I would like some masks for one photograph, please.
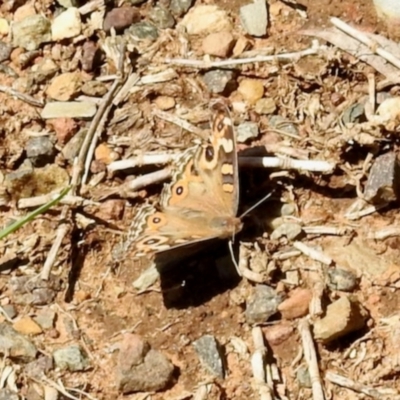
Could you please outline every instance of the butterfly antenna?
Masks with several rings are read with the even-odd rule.
[[[239,218],[241,219],[245,216],[251,212],[266,200],[272,195],[272,192],[268,194],[267,195],[252,206],[242,214]]]
[[[241,276],[243,275],[240,272],[238,264],[235,258],[234,252],[233,249],[233,241],[231,240],[229,240],[228,245],[231,257],[231,259],[240,277]]]

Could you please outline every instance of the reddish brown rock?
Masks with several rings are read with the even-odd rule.
[[[281,303],[279,304],[278,309],[284,319],[293,319],[298,318],[304,316],[308,313],[309,305],[312,295],[310,290],[306,289],[299,288],[292,291],[289,297]]]
[[[55,132],[58,144],[64,144],[68,142],[74,135],[78,129],[78,125],[74,119],[70,118],[58,118],[54,119],[51,119],[46,122],[51,125]]]
[[[120,8],[115,8],[108,12],[104,20],[103,29],[107,32],[114,28],[117,32],[122,30],[128,27],[134,23],[140,21],[140,14],[138,9],[134,7],[122,7]]]
[[[203,40],[202,47],[204,53],[222,58],[226,58],[230,53],[235,43],[235,39],[231,33],[224,31],[226,32],[211,33]]]

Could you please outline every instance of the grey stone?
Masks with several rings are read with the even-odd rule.
[[[170,7],[172,14],[178,17],[181,16],[187,12],[192,5],[193,1],[194,0],[171,0]]]
[[[61,118],[79,118],[86,119],[90,118],[94,116],[97,108],[95,103],[87,101],[80,102],[48,102],[44,107],[41,113],[41,117],[44,119]]]
[[[148,16],[154,23],[159,29],[164,29],[171,28],[175,25],[175,21],[173,16],[172,15],[169,10],[161,6],[154,6],[150,11]]]
[[[54,368],[53,361],[52,357],[48,356],[43,356],[27,364],[24,370],[24,371],[28,376],[34,378],[32,379],[40,380],[50,371]]]
[[[292,216],[296,214],[296,208],[295,204],[291,203],[286,203],[282,205],[281,210],[281,215],[284,216]]]
[[[34,166],[39,167],[43,166],[54,161],[55,153],[55,147],[53,142],[49,136],[38,136],[29,138],[26,144],[26,152],[27,156],[32,162]]]
[[[400,182],[399,163],[397,158],[397,154],[393,152],[389,152],[376,158],[371,168],[365,188],[364,195],[365,200],[374,204],[384,204],[389,203],[398,199]]]
[[[258,124],[254,122],[244,122],[239,125],[236,127],[237,140],[240,144],[245,142],[249,139],[256,139],[259,133]]]
[[[129,26],[131,27],[125,30],[125,35],[131,36],[135,39],[151,40],[153,41],[157,39],[159,35],[158,33],[158,29],[153,25],[147,22],[140,22]]]
[[[150,348],[150,345],[142,339],[139,335],[129,334],[125,334],[121,344],[117,367],[117,385],[120,391],[124,394],[135,392],[154,391],[163,390],[169,385],[173,375],[174,367],[170,361],[160,352]]]
[[[56,367],[62,370],[66,369],[72,372],[77,371],[82,371],[86,370],[89,366],[89,361],[87,357],[78,345],[72,345],[67,347],[59,349],[53,352],[53,357]]]
[[[9,59],[12,49],[12,47],[6,43],[2,41],[0,41],[0,63]]]
[[[213,70],[205,73],[202,78],[209,91],[213,93],[222,93],[228,86],[230,84],[234,83],[233,79],[235,74],[231,71],[223,70]]]
[[[342,118],[342,120],[344,124],[353,123],[359,123],[365,120],[365,110],[364,105],[360,103],[356,103],[347,108],[343,113]]]
[[[56,315],[55,311],[54,311],[50,308],[43,308],[38,311],[36,316],[33,318],[36,323],[43,329],[45,330],[53,328]]]
[[[246,312],[245,310],[246,321],[251,324],[256,324],[265,322],[273,315],[278,311],[278,305],[282,302],[282,298],[276,293],[274,289],[266,285],[257,285],[254,289],[252,296],[248,300],[246,304]]]
[[[193,345],[202,363],[211,374],[221,378],[224,378],[225,373],[224,369],[224,365],[220,350],[220,346],[214,336],[210,335],[204,335],[194,342],[193,341]]]
[[[64,158],[72,163],[77,155],[78,155],[79,151],[87,133],[87,129],[80,129],[82,130],[78,131],[64,147],[62,150],[62,155],[63,153]]]
[[[269,125],[274,128],[278,129],[285,132],[289,135],[293,135],[298,136],[299,132],[297,126],[290,121],[280,116],[271,116],[269,119]]]
[[[267,26],[268,20],[266,4],[266,0],[254,0],[254,4],[248,4],[240,8],[240,17],[241,23],[245,31],[249,34],[257,37],[266,35]]]
[[[274,240],[280,239],[281,237],[285,237],[289,240],[294,240],[299,237],[302,233],[302,228],[300,224],[289,222],[285,222],[281,224],[271,233],[271,239]]]
[[[4,305],[3,308],[4,311],[8,317],[8,318],[12,319],[16,317],[17,316],[17,312],[14,306],[15,305],[9,304],[8,305]]]
[[[344,269],[338,268],[333,268],[328,270],[328,285],[331,290],[346,291],[348,292],[352,291],[356,288],[357,284],[357,278],[353,272]]]
[[[297,369],[296,374],[296,378],[300,386],[300,387],[307,388],[311,388],[311,380],[308,368],[304,365],[302,365]]]
[[[0,353],[25,362],[29,362],[33,360],[36,356],[37,350],[33,343],[24,336],[15,330],[14,330],[7,322],[0,323]]]
[[[51,25],[50,21],[46,18],[39,14],[31,15],[20,21],[16,22],[12,25],[13,45],[18,47],[22,47],[28,50],[35,50],[39,48],[42,43],[50,42],[52,40],[51,33]]]

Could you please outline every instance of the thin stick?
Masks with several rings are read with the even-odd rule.
[[[131,168],[134,168],[138,166],[149,165],[162,164],[166,164],[178,158],[178,154],[155,153],[157,154],[147,154],[139,155],[133,158],[129,159],[115,161],[109,164],[107,168],[109,172],[114,172],[119,170],[123,170]]]
[[[294,247],[299,250],[304,254],[313,259],[322,263],[323,264],[330,266],[333,262],[332,258],[323,253],[322,252],[310,247],[303,243],[298,241],[297,241],[293,243]]]
[[[388,396],[388,392],[385,390],[381,390],[368,387],[359,382],[354,381],[348,378],[333,372],[334,371],[327,371],[324,377],[331,382],[343,387],[350,389],[357,392],[362,393],[375,399],[381,399],[386,396]],[[393,394],[394,395],[399,394],[395,390]]]
[[[320,235],[329,235],[342,236],[348,234],[354,230],[352,228],[344,227],[320,226],[306,226],[301,229],[307,234]]]
[[[44,102],[36,99],[33,97],[29,95],[19,92],[12,88],[2,85],[0,85],[0,91],[15,97],[33,106],[38,107],[42,107],[44,106]]]
[[[388,61],[395,66],[400,69],[400,59],[396,57],[391,53],[379,46],[378,43],[372,40],[366,35],[360,31],[354,28],[334,16],[330,21],[336,27],[355,39],[369,47],[371,51],[377,54]]]
[[[368,235],[369,240],[370,239],[381,240],[385,239],[389,237],[395,237],[400,236],[400,227],[396,226],[389,226],[384,228],[383,228],[374,232],[370,232]]]
[[[48,202],[54,197],[53,193],[49,194],[27,198],[20,199],[18,202],[18,208],[20,209],[37,207],[42,205]],[[75,207],[82,206],[94,205],[98,206],[99,203],[89,200],[79,196],[67,195],[59,201],[59,203]]]
[[[251,358],[251,363],[253,375],[256,387],[259,393],[260,400],[273,400],[274,398],[273,393],[266,380],[265,365],[265,360],[267,352],[267,349],[264,343],[263,333],[260,327],[254,327],[252,330],[252,334],[254,345],[254,352]]]
[[[322,160],[299,160],[287,158],[273,157],[239,157],[239,163],[241,167],[262,168],[276,168],[288,170],[292,169],[297,170],[311,171],[318,172],[325,172],[330,173],[335,169],[336,165],[333,163]]]
[[[120,50],[119,69],[121,74],[119,78],[114,81],[109,91],[105,97],[94,118],[93,119],[79,153],[79,164],[82,163],[84,158],[85,160],[84,164],[85,168],[81,183],[85,184],[90,170],[90,166],[98,140],[101,134],[110,110],[113,105],[112,102],[115,93],[123,80],[123,61],[125,53],[124,45]],[[71,183],[74,184],[74,178],[78,182],[79,178],[76,174]]]
[[[318,41],[313,41],[313,47],[297,52],[288,53],[273,55],[259,56],[241,59],[234,59],[219,61],[205,61],[201,60],[179,59],[166,58],[165,62],[169,64],[194,68],[204,69],[228,67],[232,67],[245,64],[263,62],[290,61],[294,61],[306,56],[320,54],[325,51],[326,47],[318,45]]]
[[[314,345],[313,339],[311,334],[310,327],[308,320],[305,318],[300,321],[298,325],[298,329],[300,333],[302,341],[304,353],[304,357],[307,364],[312,386],[313,400],[325,400],[324,392],[319,371],[316,351]]]

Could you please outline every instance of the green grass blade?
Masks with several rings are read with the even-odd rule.
[[[45,212],[49,209],[55,205],[60,202],[60,201],[69,191],[71,187],[69,186],[61,191],[57,197],[28,214],[21,219],[13,223],[1,231],[0,232],[0,240],[1,240],[11,233],[15,231],[24,225],[32,220],[39,215]]]

